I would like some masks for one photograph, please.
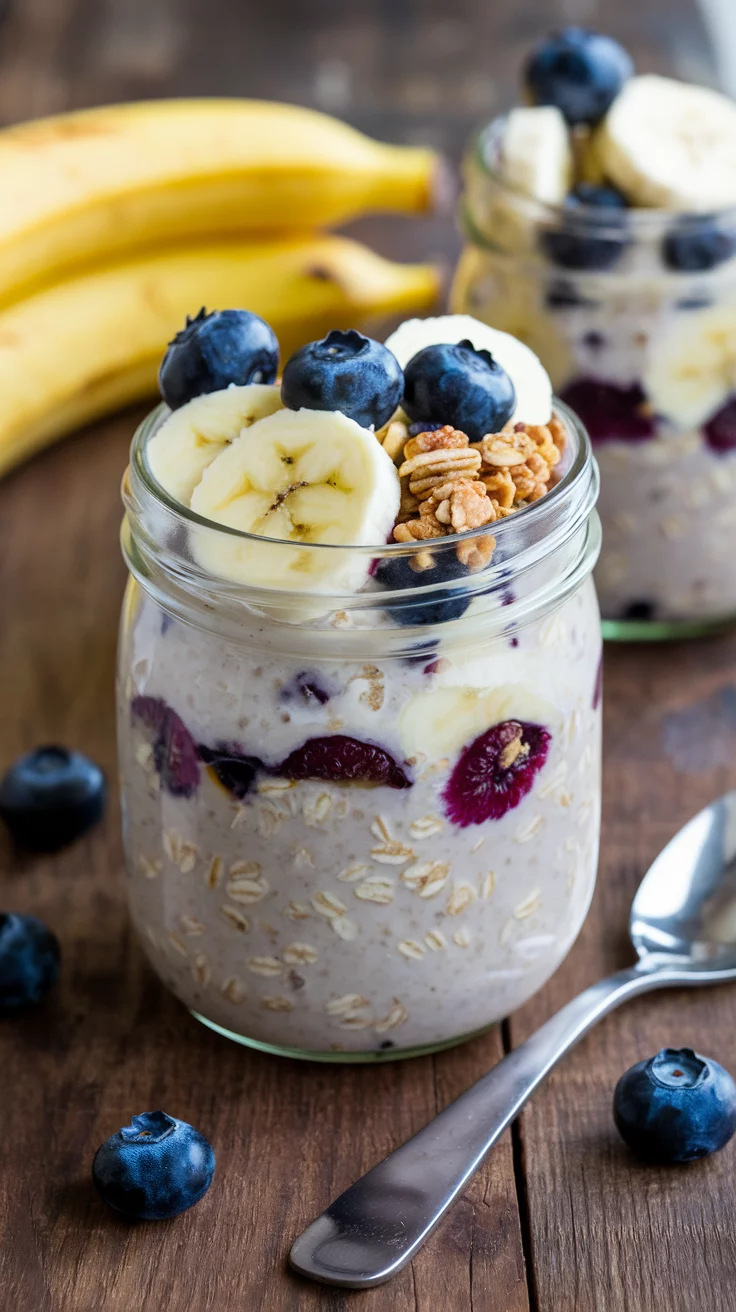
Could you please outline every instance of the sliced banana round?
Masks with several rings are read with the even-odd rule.
[[[398,727],[401,746],[406,758],[423,752],[432,760],[444,757],[453,758],[467,745],[494,725],[507,720],[517,720],[539,724],[555,732],[559,726],[562,716],[552,704],[529,691],[523,684],[509,683],[489,690],[467,685],[444,687],[417,694],[408,701],[400,714]]]
[[[714,90],[654,75],[643,75],[630,79],[614,102],[596,136],[596,152],[608,178],[636,205],[691,212],[708,212],[736,204],[736,103]]]
[[[560,110],[552,106],[520,107],[511,110],[506,119],[501,146],[501,165],[506,180],[514,187],[537,200],[549,204],[561,204],[570,189],[573,172],[573,158],[568,128]]]
[[[284,409],[255,423],[216,457],[204,472],[191,497],[191,507],[199,516],[249,534],[278,541],[261,542],[202,528],[194,531],[194,549],[201,564],[214,574],[252,586],[334,594],[359,590],[368,576],[370,556],[324,547],[383,546],[389,537],[399,509],[400,485],[395,465],[373,434],[339,412]]]
[[[654,339],[643,380],[646,394],[653,409],[684,429],[698,427],[717,411],[736,390],[736,311],[734,307],[720,306],[693,310],[675,319],[672,328]]]
[[[550,379],[538,358],[529,347],[509,334],[490,327],[469,315],[459,314],[423,319],[407,320],[387,339],[385,345],[396,357],[403,369],[416,353],[431,345],[442,344],[456,344],[469,339],[476,350],[486,349],[510,376],[515,388],[517,404],[510,421],[536,425],[546,424],[552,416],[552,389]]]
[[[244,428],[282,408],[280,389],[274,385],[252,384],[231,387],[197,397],[171,413],[147,444],[146,457],[149,468],[157,482],[174,498],[186,506],[190,505],[191,496],[204,471],[220,452],[241,433]]]

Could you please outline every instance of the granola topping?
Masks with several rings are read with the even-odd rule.
[[[450,535],[462,535],[511,515],[540,499],[547,491],[564,449],[565,429],[556,417],[546,425],[507,424],[500,433],[486,434],[480,442],[471,444],[467,435],[449,425],[430,431],[422,432],[406,440],[399,469],[402,491],[401,507],[393,533],[395,541],[405,543],[428,541]],[[458,559],[473,571],[489,564],[496,542],[490,535],[458,546]],[[393,432],[394,448],[398,436]]]

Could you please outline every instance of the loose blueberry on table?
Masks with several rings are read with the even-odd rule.
[[[256,314],[244,310],[232,309],[207,313],[203,307],[194,318],[187,317],[185,328],[175,336],[164,356],[159,373],[159,385],[162,397],[171,409],[177,409],[196,397],[226,388],[230,385],[269,384],[274,382],[278,371],[279,349],[277,338],[268,324]]]
[[[25,847],[37,851],[53,851],[75,840],[100,820],[104,811],[107,789],[104,774],[97,766],[82,754],[62,746],[53,745],[38,748],[17,760],[9,769],[0,783],[0,815],[16,840]]]
[[[347,331],[332,330],[324,339],[310,343],[294,354],[284,368],[281,392],[283,403],[288,409],[297,410],[302,408],[342,413],[364,427],[380,428],[390,419],[401,400],[404,383],[402,371],[395,357],[384,345],[352,329]]]
[[[60,948],[56,936],[37,917],[12,913],[0,913],[0,1015],[11,1015],[26,1006],[38,1003],[54,985],[58,977],[60,964]]]
[[[485,434],[500,432],[514,412],[516,401],[514,385],[508,374],[493,358],[488,349],[477,350],[468,339],[455,344],[442,344],[429,346],[418,352],[408,363],[404,371],[404,391],[403,408],[411,420],[422,423],[425,428],[450,423],[469,437],[471,441],[480,441]]]
[[[634,70],[631,58],[623,47],[610,37],[575,27],[570,27],[552,35],[540,44],[528,60],[524,76],[526,89],[533,104],[557,106],[570,125],[595,124],[602,119]]]
[[[129,1220],[164,1220],[174,1217],[196,1204],[210,1188],[215,1170],[215,1154],[208,1140],[191,1125],[158,1110],[133,1117],[131,1123],[110,1137],[96,1152],[92,1168],[93,1181],[102,1199],[118,1214]]]
[[[722,1148],[732,1137],[736,1128],[736,1081],[719,1063],[687,1048],[678,1049],[666,1048],[648,1060],[637,1063],[620,1078],[615,1090],[613,1107],[616,1126],[627,1144],[643,1159],[655,1163],[684,1163],[698,1159]]]

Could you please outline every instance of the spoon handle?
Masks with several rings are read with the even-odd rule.
[[[665,971],[650,974],[634,966],[599,982],[580,994],[422,1129],[338,1197],[295,1241],[289,1259],[298,1272],[323,1282],[349,1288],[364,1288],[384,1282],[402,1268],[416,1253],[482,1163],[488,1152],[553,1066],[599,1019],[634,995],[672,982]]]

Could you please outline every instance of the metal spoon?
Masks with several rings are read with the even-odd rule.
[[[637,891],[630,914],[630,936],[639,961],[585,990],[420,1131],[336,1199],[296,1240],[289,1255],[296,1271],[325,1283],[350,1288],[370,1287],[390,1279],[414,1256],[485,1159],[486,1155],[554,1065],[605,1015],[638,993],[678,985],[700,985],[736,980],[736,792],[729,793],[696,815],[669,843],[654,862]]]

